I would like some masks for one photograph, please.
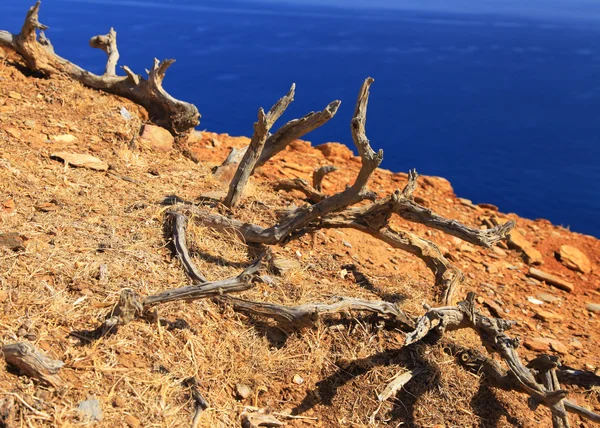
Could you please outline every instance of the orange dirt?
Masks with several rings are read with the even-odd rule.
[[[146,118],[145,112],[128,100],[94,91],[64,78],[43,79],[25,75],[18,63],[0,60],[0,233],[17,232],[26,249],[15,251],[0,245],[0,340],[3,344],[27,339],[67,365],[59,372],[69,387],[56,393],[5,367],[0,367],[0,398],[15,397],[18,407],[15,426],[70,426],[79,424],[78,403],[91,397],[99,401],[104,417],[96,426],[189,426],[193,409],[189,388],[181,384],[189,376],[197,376],[200,390],[211,406],[200,416],[200,426],[239,426],[239,416],[246,406],[266,407],[281,413],[292,411],[309,419],[286,419],[287,426],[366,426],[379,405],[377,395],[397,372],[421,365],[428,370],[378,410],[374,425],[441,426],[550,426],[548,409],[528,410],[525,395],[495,390],[480,383],[479,378],[462,370],[439,346],[418,345],[411,351],[400,349],[405,333],[378,324],[370,317],[344,317],[306,331],[287,334],[269,322],[240,315],[207,301],[165,304],[159,308],[159,317],[172,321],[183,319],[189,328],[175,329],[137,321],[88,346],[68,337],[71,331],[95,328],[126,286],[146,295],[190,283],[178,262],[170,253],[163,235],[164,197],[175,194],[187,200],[227,188],[227,172],[214,178],[210,170],[225,158],[230,148],[246,145],[249,139],[196,131],[189,143],[201,162],[197,165],[176,152],[131,149]],[[449,182],[438,177],[420,177],[415,199],[440,214],[479,228],[489,216],[516,220],[518,230],[543,254],[542,270],[572,282],[576,288],[570,294],[527,277],[528,266],[517,251],[479,248],[434,230],[395,218],[393,226],[411,230],[444,248],[467,277],[457,297],[473,290],[499,309],[504,317],[519,321],[510,334],[528,340],[538,337],[558,339],[563,363],[597,372],[600,362],[599,315],[585,309],[588,302],[600,303],[600,245],[596,238],[575,233],[542,220],[534,221],[470,205],[456,197]],[[326,230],[273,249],[276,254],[299,261],[299,267],[241,294],[249,298],[285,304],[325,302],[338,295],[399,302],[405,311],[415,316],[423,313],[422,303],[434,304],[437,295],[432,274],[422,261],[353,230]],[[265,225],[274,223],[279,210],[304,203],[300,195],[273,191],[271,184],[282,178],[310,178],[315,167],[331,163],[340,169],[324,178],[323,192],[332,194],[353,181],[361,162],[342,146],[315,147],[299,140],[256,172],[242,206],[234,211],[238,218]],[[237,275],[255,254],[234,236],[221,235],[189,222],[188,239],[197,265],[211,281]],[[92,154],[111,165],[108,172],[71,167],[49,157],[56,151]],[[556,254],[564,243],[581,250],[592,263],[592,273],[576,273],[557,260]],[[406,174],[380,170],[372,177],[369,188],[383,197],[406,183]],[[599,390],[570,390],[570,399],[600,412]],[[460,345],[480,348],[479,339],[470,331],[447,334]],[[539,306],[527,300],[545,291],[559,300]],[[535,316],[539,308],[559,314],[563,320],[549,323]],[[341,268],[353,263],[369,280],[361,283]],[[236,384],[248,385],[252,394],[246,399],[236,398]],[[521,347],[521,356],[528,361],[537,353]],[[126,121],[119,112],[124,106],[134,118]],[[106,265],[107,279],[99,278],[100,265]],[[62,134],[77,137],[71,141],[54,138]],[[572,416],[574,426],[587,426]],[[134,179],[125,181],[114,173]]]

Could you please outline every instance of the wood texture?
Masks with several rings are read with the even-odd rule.
[[[243,191],[262,153],[271,128],[273,125],[285,111],[293,99],[295,92],[295,84],[293,84],[288,93],[277,102],[269,111],[266,116],[262,108],[259,109],[257,122],[254,125],[254,132],[249,146],[241,160],[234,176],[230,183],[228,192],[223,202],[224,205],[230,208],[236,205],[243,193]]]
[[[59,370],[65,365],[62,361],[50,358],[31,344],[26,342],[19,342],[2,346],[2,353],[7,364],[16,367],[24,374],[39,381],[43,384],[55,387],[56,388],[64,386],[65,383],[58,374]]]

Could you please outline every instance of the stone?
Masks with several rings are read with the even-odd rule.
[[[140,146],[150,150],[161,152],[168,152],[173,150],[174,138],[168,130],[158,126],[149,124],[144,124],[141,130],[139,142]]]
[[[591,263],[587,256],[577,248],[567,245],[561,245],[559,255],[560,259],[563,264],[570,269],[584,273],[589,273],[592,269]]]
[[[237,383],[239,384],[236,384],[236,396],[242,399],[245,399],[250,396],[251,392],[251,388],[247,385],[241,383]]]
[[[4,128],[5,132],[9,134],[12,137],[16,139],[20,137],[20,132],[15,128],[11,127],[8,127]]]
[[[6,247],[14,251],[19,251],[25,249],[25,243],[29,240],[26,237],[15,232],[8,232],[4,233],[0,233],[0,247]]]
[[[580,350],[584,349],[582,342],[575,338],[571,340],[571,341],[569,344],[573,349]]]
[[[61,134],[63,135],[59,135],[51,136],[51,140],[58,143],[71,143],[73,142],[78,138],[73,135],[69,134]]]
[[[314,147],[318,150],[323,154],[325,158],[329,159],[336,158],[343,160],[350,160],[354,155],[352,151],[346,146],[340,143],[334,142],[330,142]]]
[[[74,153],[64,152],[57,152],[50,155],[51,158],[55,159],[59,159],[73,166],[77,167],[81,167],[93,170],[100,171],[107,171],[109,167],[107,163],[96,157],[91,155]]]
[[[498,211],[499,209],[497,206],[489,203],[480,203],[476,205],[480,207],[480,208],[487,209],[493,211]]]
[[[586,309],[591,312],[598,313],[600,313],[600,304],[591,303],[587,303],[586,305]]]
[[[568,354],[568,350],[566,346],[559,341],[555,339],[539,337],[533,338],[527,338],[524,342],[524,346],[528,349],[537,352],[547,352],[548,350],[552,350],[556,352],[564,355]]]
[[[345,246],[349,248],[352,248],[352,244],[347,241],[343,240],[342,243]]]
[[[536,295],[537,298],[547,303],[554,303],[559,301],[562,300],[561,298],[548,293],[541,292]]]
[[[548,284],[556,287],[568,292],[572,292],[574,288],[573,284],[559,277],[540,270],[532,267],[530,267],[528,275],[536,279],[544,281]]]
[[[98,400],[94,399],[89,399],[79,403],[77,410],[84,422],[90,422],[101,421],[103,418],[103,413]]]
[[[507,253],[503,250],[500,248],[496,246],[494,246],[493,248],[492,246],[492,251],[497,255],[501,257],[506,257]]]
[[[532,308],[535,313],[536,318],[540,319],[547,322],[559,322],[564,321],[564,317],[561,315],[551,311],[542,309],[540,308]]]
[[[275,269],[279,274],[284,274],[287,272],[294,270],[301,270],[302,266],[298,261],[281,257],[274,257],[272,262]]]
[[[0,303],[2,303],[8,299],[8,292],[4,290],[0,289]]]
[[[526,262],[531,265],[541,265],[543,262],[543,257],[541,253],[536,249],[533,246],[525,237],[522,233],[515,229],[514,229],[509,233],[508,242],[509,248],[514,249],[522,253]]]
[[[131,428],[138,428],[142,425],[141,424],[140,420],[135,417],[131,415],[127,415],[125,418],[125,421],[127,425]]]
[[[293,377],[293,381],[294,383],[299,385],[305,382],[304,381],[304,380],[300,375],[296,374]]]
[[[13,91],[9,91],[9,97],[13,99],[21,100],[22,98],[21,94]]]

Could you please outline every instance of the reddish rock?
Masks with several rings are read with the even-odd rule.
[[[344,160],[349,160],[354,157],[354,153],[346,146],[340,143],[331,142],[314,147],[318,150],[328,159],[336,158]]]
[[[570,269],[584,273],[589,273],[592,269],[590,261],[586,255],[578,249],[574,247],[567,245],[561,245],[559,254],[561,261],[564,265]]]
[[[533,246],[525,237],[522,233],[515,229],[512,229],[509,235],[508,243],[509,247],[518,251],[522,253],[526,262],[529,264],[539,265],[543,263],[543,258],[541,253],[536,249]]]
[[[532,267],[529,270],[528,275],[539,280],[545,281],[547,283],[568,292],[572,292],[574,289],[574,285],[571,283],[559,277]]]
[[[173,148],[174,138],[168,130],[154,125],[146,124],[142,128],[139,142],[142,147],[159,152],[170,152]]]
[[[555,339],[539,337],[529,338],[525,340],[524,345],[527,349],[538,352],[547,352],[548,350],[552,350],[560,354],[564,355],[568,354],[568,348],[561,342]]]
[[[312,152],[312,147],[310,142],[301,140],[296,140],[289,144],[289,150],[298,151],[296,152],[304,153],[308,153]]]
[[[564,320],[564,317],[561,315],[553,312],[539,308],[534,308],[533,310],[535,313],[537,318],[547,322],[560,322]]]
[[[480,208],[487,209],[493,211],[498,211],[499,209],[497,206],[489,203],[480,203],[476,205],[480,207]]]

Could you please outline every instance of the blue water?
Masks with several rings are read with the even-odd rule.
[[[178,59],[168,72],[164,85],[174,96],[195,103],[203,116],[199,129],[250,136],[258,107],[268,108],[296,82],[296,99],[280,122],[323,108],[335,98],[343,101],[335,119],[305,138],[316,144],[337,140],[352,147],[349,126],[357,91],[366,76],[375,78],[369,106],[367,133],[375,149],[384,148],[383,166],[397,172],[415,167],[420,173],[448,177],[460,197],[497,204],[501,210],[532,218],[542,217],[580,232],[600,236],[600,144],[600,26],[593,23],[498,16],[341,9],[223,2],[166,2],[103,0],[47,0],[42,5],[40,21],[51,27],[47,34],[58,53],[90,70],[102,73],[105,61],[104,53],[88,47],[88,38],[116,27],[122,64],[140,73],[151,65],[153,57]],[[0,28],[18,32],[29,1],[0,1]]]

